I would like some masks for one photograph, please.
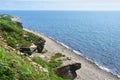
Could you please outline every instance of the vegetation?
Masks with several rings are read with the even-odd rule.
[[[51,69],[53,69],[61,65],[63,63],[60,61],[56,61],[56,59],[61,57],[65,57],[66,56],[61,54],[63,53],[57,53],[53,56],[52,56],[49,62],[45,61],[38,57],[33,57],[32,60],[37,63],[43,66],[44,67]]]
[[[37,80],[37,79],[39,80],[43,78],[45,76],[42,75],[47,75],[45,73],[40,71],[41,70],[37,70],[37,72],[36,72],[33,66],[27,63],[29,63],[29,62],[26,57],[22,57],[16,54],[12,53],[6,53],[4,49],[2,48],[0,48],[0,80],[14,80],[18,79],[19,80]],[[44,76],[42,77],[40,76]]]
[[[61,57],[65,57],[66,56],[61,53],[56,53],[55,55],[51,57],[51,59],[55,59],[54,60]]]
[[[6,41],[7,41],[8,45],[14,48],[16,48],[18,46],[26,47],[30,46],[30,42],[33,41],[33,43],[35,43],[41,40],[42,40],[42,38],[37,36],[32,33],[26,32],[21,28],[23,27],[18,25],[17,26],[18,22],[15,22],[11,20],[12,17],[8,15],[9,16],[5,15],[7,16],[3,15],[0,15],[1,19],[0,17],[0,35],[3,36]]]
[[[65,79],[58,77],[54,71],[54,69],[62,64],[62,62],[60,61],[56,61],[55,59],[65,56],[60,53],[57,53],[53,56],[52,56],[50,61],[48,62],[44,60],[43,60],[39,57],[33,57],[32,60],[37,63],[48,69],[49,73],[49,75],[47,76],[49,79],[50,80],[72,80],[70,79]],[[58,57],[58,56],[59,56],[60,57]],[[46,78],[46,80],[47,80],[47,79]]]
[[[54,71],[54,69],[62,64],[62,62],[54,60],[57,58],[64,56],[60,53],[55,54],[57,55],[52,56],[50,61],[48,62],[43,60],[43,59],[36,57],[31,58],[35,63],[39,64],[43,67],[47,69],[48,69],[48,73],[45,72],[39,69],[36,69],[35,66],[30,63],[29,56],[22,56],[12,52],[8,50],[8,51],[5,50],[4,45],[3,46],[1,41],[0,44],[0,80],[67,80],[57,76]],[[19,22],[15,22],[11,20],[12,16],[8,15],[4,14],[6,15],[0,15],[0,36],[2,36],[8,45],[14,48],[19,47],[17,46],[21,47],[21,46],[25,47],[29,46],[31,42],[35,43],[43,39],[43,38],[37,36],[31,33],[24,31],[21,26],[17,24]]]
[[[34,70],[36,69],[32,66],[34,65],[31,65],[29,60],[27,59],[30,57],[25,56],[21,56],[14,53],[9,53],[5,52],[4,48],[0,47],[0,80],[17,80],[15,79],[22,80],[68,80],[66,79],[62,79],[62,78],[57,76],[54,71],[54,68],[59,66],[63,63],[61,62],[60,62],[53,60],[49,62],[45,61],[42,59],[38,57],[33,57],[32,60],[37,63],[41,65],[45,68],[48,69],[48,73],[46,73],[38,69],[39,70]]]

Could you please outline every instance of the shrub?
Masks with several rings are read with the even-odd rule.
[[[52,59],[56,59],[61,57],[65,57],[66,56],[61,53],[56,53],[55,55],[50,58]]]
[[[61,65],[63,63],[60,61],[51,60],[49,63],[49,65],[51,68],[55,68]]]

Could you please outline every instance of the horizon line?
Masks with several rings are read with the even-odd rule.
[[[9,9],[3,10],[5,9],[0,9],[0,11],[120,11],[120,10],[109,10],[111,9],[107,10],[48,10],[47,9],[45,10],[40,9],[42,10],[33,10],[25,9],[27,10],[18,9],[14,10],[16,9],[11,10],[13,9]]]

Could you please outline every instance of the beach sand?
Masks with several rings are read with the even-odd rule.
[[[71,60],[65,62],[64,60],[64,64],[69,64],[73,62],[76,62],[81,63],[82,67],[78,70],[77,71],[77,75],[78,75],[76,79],[74,80],[120,80],[120,78],[119,78],[116,76],[112,75],[112,74],[101,69],[93,63],[89,61],[83,57],[77,54],[71,50],[63,46],[54,40],[44,35],[30,29],[28,29],[24,28],[25,31],[31,32],[39,36],[43,37],[46,41],[45,45],[45,49],[47,49],[49,53],[48,55],[55,55],[53,54],[58,52],[62,53],[71,59]]]

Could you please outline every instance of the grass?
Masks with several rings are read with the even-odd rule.
[[[48,69],[49,73],[47,77],[46,75],[47,79],[45,80],[71,80],[69,79],[64,79],[56,75],[56,72],[55,74],[54,69],[62,64],[62,62],[58,62],[54,60],[55,61],[46,62],[48,61],[43,60],[39,57],[33,57],[32,60],[37,63]]]
[[[63,63],[59,61],[55,61],[56,58],[63,56],[64,55],[59,54],[59,53],[52,57],[50,61],[50,62],[45,61],[40,58],[36,57],[32,58],[33,61],[41,65],[45,68],[48,69],[48,73],[46,73],[42,71],[39,69],[35,70],[37,69],[32,65],[31,65],[29,60],[27,59],[30,57],[26,56],[21,56],[15,53],[11,53],[7,51],[7,52],[5,51],[4,46],[1,45],[1,41],[0,44],[0,80],[67,80],[60,77],[55,74],[54,69],[62,64]],[[20,48],[21,47],[25,47],[30,45],[31,41],[34,43],[36,43],[41,40],[43,40],[43,38],[37,36],[31,33],[27,32],[26,32],[21,28],[23,27],[16,24],[18,23],[11,21],[12,16],[8,15],[7,16],[3,15],[0,15],[0,36],[2,36],[8,45],[14,48],[16,48],[18,44]],[[23,35],[27,35],[27,38],[24,38]]]
[[[46,78],[46,75],[48,75],[40,70],[35,71],[34,67],[31,65],[30,64],[26,57],[22,57],[14,53],[6,53],[4,49],[2,48],[0,48],[0,80],[17,80],[15,79],[22,80],[41,80],[42,78]]]
[[[56,59],[61,57],[65,57],[66,56],[61,54],[63,53],[56,53],[55,55],[51,57],[50,61],[48,62],[44,60],[39,57],[33,57],[32,60],[37,63],[41,65],[46,68],[48,68],[48,67],[52,69],[57,67],[61,65],[63,63],[60,61],[56,61]]]
[[[60,77],[57,76],[54,70],[56,70],[54,69],[58,67],[63,63],[60,61],[56,61],[56,59],[61,57],[65,57],[66,56],[61,54],[63,53],[56,53],[55,55],[51,57],[50,61],[48,62],[44,60],[39,57],[33,57],[32,60],[37,63],[48,69],[49,73],[49,75],[47,76],[49,80],[72,80],[70,79],[64,79]]]
[[[43,60],[40,58],[36,57],[32,58],[33,61],[41,65],[45,68],[47,68],[49,72],[47,73],[40,71],[42,70],[37,70],[36,72],[35,68],[31,65],[30,65],[29,61],[26,59],[29,57],[24,56],[20,56],[14,53],[6,53],[4,49],[5,48],[0,48],[0,80],[17,80],[15,79],[22,80],[66,80],[68,79],[64,79],[60,77],[55,74],[54,69],[55,67],[54,67],[50,65],[54,65],[58,62],[47,62]],[[59,65],[58,63],[56,67],[58,66]]]
[[[50,58],[52,59],[56,59],[61,57],[65,57],[66,56],[61,53],[56,53],[55,55]]]
[[[7,41],[8,45],[15,48],[16,46],[16,44],[20,44],[20,43],[25,41],[26,42],[23,38],[22,40],[22,37],[21,37],[23,33],[23,31],[21,27],[17,26],[16,26],[15,22],[14,22],[10,20],[8,20],[0,19],[0,23],[1,33],[2,37]]]
[[[36,35],[35,35],[32,33],[27,32],[23,30],[22,26],[17,25],[17,22],[11,21],[11,17],[9,14],[8,16],[0,18],[0,35],[7,41],[8,45],[14,48],[18,47],[17,45],[19,45],[19,47],[23,47],[27,47],[30,46],[31,41],[34,43],[36,43],[40,41],[41,40],[43,40],[43,38],[39,37]],[[23,35],[27,35],[27,38],[24,38]],[[0,15],[0,16],[4,16],[5,15]]]

